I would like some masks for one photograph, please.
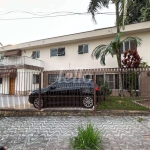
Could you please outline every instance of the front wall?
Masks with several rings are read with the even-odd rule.
[[[140,87],[141,95],[146,97],[149,96],[150,96],[150,76],[148,76],[148,71],[144,72],[141,72],[140,77]]]
[[[18,69],[17,72],[17,77],[15,79],[15,94],[18,95],[28,95],[30,91],[32,91],[39,88],[39,84],[33,84],[33,74],[39,74],[39,71],[26,69]],[[43,87],[43,78],[41,77],[42,78],[41,81],[41,87]]]
[[[2,84],[0,84],[0,94],[9,94],[9,79],[11,78],[7,77],[6,78],[2,78]]]

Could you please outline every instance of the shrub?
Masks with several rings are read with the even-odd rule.
[[[70,144],[73,149],[76,150],[82,149],[83,150],[100,150],[101,148],[102,142],[101,133],[97,130],[99,129],[94,129],[93,125],[89,124],[88,124],[84,130],[83,126],[79,126],[78,129],[78,135],[75,137],[70,139]]]
[[[101,94],[103,99],[105,100],[106,98],[107,97],[111,95],[112,94],[112,90],[111,90],[107,81],[105,81],[103,85],[100,86]]]

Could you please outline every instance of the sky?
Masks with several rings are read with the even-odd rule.
[[[1,20],[2,19],[26,18],[35,17],[42,17],[39,15],[50,15],[50,13],[59,12],[79,12],[77,13],[87,12],[87,10],[90,0],[0,0],[0,38],[0,42],[4,45],[12,44],[16,44],[26,42],[42,39],[54,37],[64,35],[82,32],[101,28],[110,27],[115,25],[115,15],[109,15],[103,14],[96,15],[97,24],[94,23],[90,14],[82,15],[63,16],[59,17],[51,17],[31,19],[11,20]],[[114,4],[110,4],[109,9],[103,9],[99,12],[115,12]],[[34,13],[34,15],[29,13],[24,12],[29,12]],[[61,15],[56,13],[52,15]]]

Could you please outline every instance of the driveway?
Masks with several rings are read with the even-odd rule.
[[[6,109],[35,109],[33,105],[28,102],[28,96],[22,96],[6,95],[0,95],[0,110],[1,108]],[[43,108],[46,110],[48,109],[49,110],[59,110],[57,109],[62,110],[93,110],[94,108],[89,109],[82,107],[51,107],[47,108]]]
[[[80,124],[84,126],[88,123],[92,123],[96,127],[102,132],[103,140],[103,150],[150,150],[150,116],[144,117],[142,122],[139,122],[138,119],[140,117],[132,117],[128,116],[124,117],[112,117],[108,116],[104,117],[97,116],[93,117],[72,117],[74,116],[66,117],[55,117],[49,116],[47,117],[25,117],[1,118],[0,123],[0,145],[5,146],[7,150],[70,150],[69,145],[69,138],[77,134],[77,128]]]
[[[29,109],[34,107],[32,105],[28,103],[28,96],[21,96],[7,95],[0,95],[0,108],[7,108],[5,109],[9,108],[24,109]]]

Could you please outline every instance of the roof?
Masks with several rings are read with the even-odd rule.
[[[10,45],[2,47],[0,47],[0,51],[4,51],[11,50],[20,49],[24,50],[32,48],[42,47],[59,44],[64,44],[73,42],[77,42],[87,40],[91,40],[103,38],[112,37],[116,34],[116,26],[107,28],[99,29],[98,29],[90,31],[83,32],[67,35],[55,37],[44,39],[33,41],[22,43],[14,45]],[[127,25],[125,26],[125,30],[122,32],[131,33],[143,32],[150,31],[150,21],[146,22],[144,22],[135,24]]]

